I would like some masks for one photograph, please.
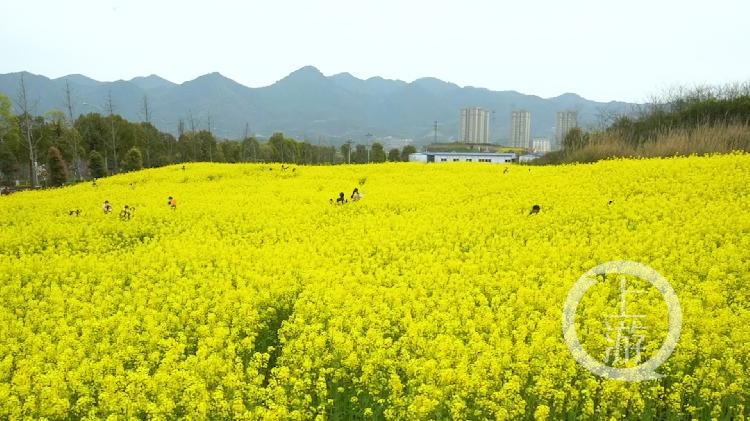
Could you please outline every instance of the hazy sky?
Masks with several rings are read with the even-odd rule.
[[[248,87],[268,86],[304,65],[314,65],[326,75],[348,72],[361,79],[377,76],[408,81],[429,76],[458,84],[551,97],[570,91],[598,101],[619,100],[641,102],[677,86],[716,85],[750,80],[750,0],[641,0],[619,1],[595,0],[528,0],[507,2],[500,0],[445,1],[389,0],[365,1],[345,0],[179,0],[3,0],[0,4],[0,74],[24,70],[54,78],[77,72],[104,82],[154,74],[179,83],[216,71]]]

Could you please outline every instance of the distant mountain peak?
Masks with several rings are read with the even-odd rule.
[[[169,82],[169,81],[155,74],[150,74],[150,75],[143,77],[141,76],[131,79],[131,81],[140,80],[147,80],[156,81]]]
[[[157,75],[153,74],[145,77],[136,77],[128,81],[144,90],[175,86],[176,84]]]
[[[567,92],[551,99],[557,99],[578,100],[582,100],[585,98],[583,98],[579,95],[575,93],[573,93]]]
[[[307,65],[293,72],[292,73],[292,74],[299,73],[310,73],[323,75],[321,71],[315,67],[311,65]]]
[[[219,72],[218,71],[214,71],[203,75],[198,78],[198,79],[202,78],[211,79],[229,79],[223,75]]]
[[[355,79],[360,80],[348,72],[343,72],[341,73],[340,73],[330,76],[330,78],[335,79],[347,79],[352,80],[350,79]]]
[[[228,82],[232,84],[238,84],[237,82],[225,76],[218,72],[212,72],[200,76],[190,81],[184,82],[189,84],[196,83],[221,83]]]
[[[276,82],[276,84],[283,85],[299,86],[318,85],[322,83],[328,83],[331,81],[324,76],[322,72],[313,66],[305,66],[291,73],[282,79]]]
[[[315,67],[307,65],[291,73],[280,81],[291,80],[312,80],[316,79],[325,78],[322,72]]]
[[[72,74],[57,78],[60,80],[66,80],[80,85],[89,86],[101,84],[100,82],[81,74]]]
[[[440,79],[433,77],[423,77],[415,80],[414,82],[421,82],[430,83],[434,82],[445,83],[449,83],[444,81],[443,81]]]

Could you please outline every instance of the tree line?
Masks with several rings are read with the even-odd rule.
[[[609,125],[598,130],[585,130],[579,127],[571,129],[562,140],[562,150],[547,154],[534,162],[538,164],[552,164],[568,162],[590,162],[613,157],[641,156],[646,157],[750,151],[750,82],[719,87],[702,87],[675,90],[664,97],[644,106],[634,115],[617,116]]]
[[[102,177],[122,172],[189,162],[220,162],[237,163],[241,162],[286,163],[309,165],[406,161],[410,153],[416,152],[416,148],[408,144],[401,150],[395,148],[387,151],[381,143],[375,142],[369,145],[346,143],[338,148],[328,145],[318,145],[289,138],[279,131],[265,141],[246,135],[240,140],[217,139],[209,130],[186,129],[180,123],[178,136],[161,132],[148,121],[130,122],[113,112],[110,97],[108,111],[83,114],[74,119],[72,107],[66,112],[58,110],[49,111],[42,116],[32,115],[22,81],[21,93],[16,103],[19,113],[13,113],[13,104],[8,97],[0,94],[0,185],[57,186],[70,182]]]

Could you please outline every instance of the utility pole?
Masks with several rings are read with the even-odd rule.
[[[142,110],[145,121],[148,125],[151,125],[151,115],[152,111],[149,104],[148,96],[144,94],[143,99]],[[152,139],[148,138],[144,139],[145,143],[146,163],[146,167],[151,167],[150,151],[152,142]]]
[[[348,147],[347,150],[348,154],[347,163],[350,164],[351,162],[351,151],[352,141],[350,138],[347,142]]]
[[[109,114],[110,123],[111,127],[112,145],[114,162],[113,169],[115,174],[119,172],[118,162],[117,157],[117,149],[115,137],[114,118],[113,102],[112,100],[111,91],[109,91],[108,94],[107,109]]]
[[[434,122],[434,138],[433,143],[437,144],[437,136],[438,122],[436,119]]]
[[[372,145],[372,141],[371,140],[373,136],[371,133],[367,133],[366,135],[367,139],[367,162],[369,165],[370,161],[370,150]]]
[[[491,118],[490,129],[488,135],[488,142],[491,143],[492,143],[491,139],[493,124],[496,124],[496,121],[495,110],[492,110],[491,114]]]
[[[208,145],[209,151],[209,161],[213,163],[212,156],[212,143],[213,138],[211,126],[212,121],[211,120],[211,116],[209,112],[207,119],[207,125],[209,137],[210,137]]]
[[[241,160],[242,162],[246,162],[246,143],[248,136],[249,127],[249,123],[246,122],[244,131],[244,135],[241,144],[242,145],[241,152]]]

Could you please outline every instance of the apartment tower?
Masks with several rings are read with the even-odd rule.
[[[459,142],[480,144],[485,143],[489,143],[489,135],[490,111],[477,107],[461,108],[460,115],[460,121]]]
[[[563,111],[561,112],[557,112],[556,125],[555,145],[556,149],[560,149],[562,145],[563,140],[569,131],[574,128],[578,126],[577,121],[577,111]]]
[[[523,110],[514,110],[511,115],[511,138],[513,147],[531,148],[530,136],[531,126],[531,115],[529,111]]]

